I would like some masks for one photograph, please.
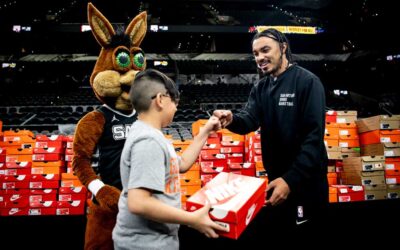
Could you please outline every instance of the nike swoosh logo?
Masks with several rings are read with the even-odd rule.
[[[248,213],[245,220],[245,224],[248,225],[253,215],[256,208],[257,204],[254,204],[249,208]]]
[[[297,221],[296,219],[296,225],[300,225],[308,221],[308,220]]]
[[[13,208],[9,211],[9,215],[12,215],[20,211],[19,210],[18,208]]]
[[[10,201],[14,201],[20,198],[20,196],[18,195],[13,195],[10,199]]]

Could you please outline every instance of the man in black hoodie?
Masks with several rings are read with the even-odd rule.
[[[264,76],[252,89],[245,108],[238,113],[232,114],[231,110],[215,110],[214,115],[220,118],[223,126],[236,133],[245,134],[256,130],[261,127],[262,158],[270,182],[267,189],[267,204],[268,214],[266,226],[273,227],[275,231],[282,229],[304,233],[306,228],[314,228],[315,223],[319,224],[321,220],[321,213],[326,210],[328,202],[327,163],[327,155],[323,140],[325,127],[325,93],[324,88],[318,77],[309,71],[293,63],[288,40],[282,33],[274,29],[268,29],[255,35],[252,41],[253,54],[258,68]]]

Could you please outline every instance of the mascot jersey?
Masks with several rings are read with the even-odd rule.
[[[120,174],[120,168],[119,166],[121,153],[126,137],[133,122],[137,120],[137,116],[135,111],[128,115],[126,115],[118,111],[111,109],[108,105],[103,105],[97,110],[103,113],[105,120],[104,130],[97,146],[99,153],[99,165],[98,172],[101,178],[104,183],[122,189]]]

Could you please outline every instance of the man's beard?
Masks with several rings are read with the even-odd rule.
[[[267,72],[265,72],[258,68],[259,70],[260,76],[265,77],[263,76],[268,76],[272,75],[277,72],[279,71],[282,66],[283,63],[282,56],[281,56],[278,63],[271,71]]]

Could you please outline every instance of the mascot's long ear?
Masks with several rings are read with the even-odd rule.
[[[96,39],[99,44],[103,47],[105,47],[110,44],[112,36],[116,34],[111,24],[103,15],[100,11],[95,8],[93,4],[89,3],[88,4],[88,18],[89,24],[92,30],[92,32]]]
[[[139,47],[147,31],[147,16],[146,12],[142,12],[134,18],[130,23],[125,32],[126,35],[128,35],[131,41],[131,46],[138,47]]]

